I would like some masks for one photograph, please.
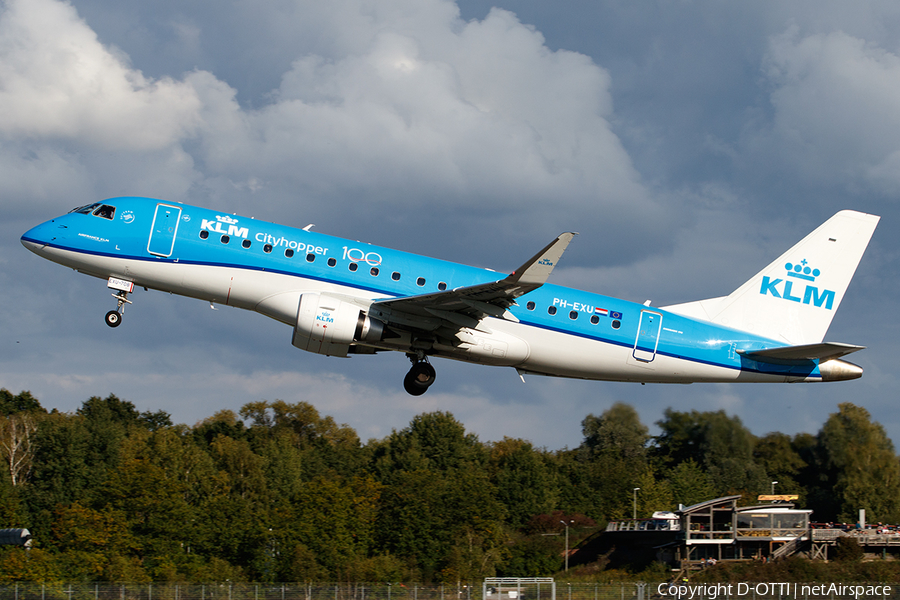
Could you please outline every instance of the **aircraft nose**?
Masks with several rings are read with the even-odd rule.
[[[59,241],[66,236],[67,227],[55,220],[51,220],[35,227],[26,232],[21,236],[20,241],[25,247],[33,252],[38,253],[46,246]]]

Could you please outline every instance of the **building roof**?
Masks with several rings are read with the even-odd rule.
[[[676,512],[676,514],[688,514],[696,512],[714,505],[731,501],[734,502],[742,496],[740,495],[733,495],[709,500],[686,507],[684,507]]]

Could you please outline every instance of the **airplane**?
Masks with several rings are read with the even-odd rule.
[[[524,383],[526,375],[647,383],[740,382],[827,382],[859,378],[863,369],[840,358],[864,347],[822,340],[881,217],[848,210],[839,212],[727,296],[660,308],[546,283],[575,233],[562,233],[509,275],[312,232],[312,225],[295,228],[175,202],[137,197],[121,197],[87,204],[29,230],[20,238],[24,246],[39,256],[106,281],[118,305],[104,316],[107,326],[118,327],[135,288],[154,289],[258,312],[292,327],[291,345],[309,352],[340,357],[397,351],[405,353],[412,365],[403,382],[407,393],[421,396],[436,380],[433,357],[515,368]]]

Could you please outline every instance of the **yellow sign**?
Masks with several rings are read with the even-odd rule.
[[[790,501],[799,499],[799,495],[793,494],[788,495],[759,495],[758,498],[759,501]]]

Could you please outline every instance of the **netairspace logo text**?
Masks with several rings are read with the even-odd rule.
[[[811,596],[837,596],[858,599],[870,597],[887,597],[893,593],[892,586],[886,585],[803,584],[795,583],[749,583],[694,585],[685,584],[677,585],[663,583],[658,586],[657,593],[662,596],[682,600],[716,600],[716,598],[731,598],[749,596],[777,596],[781,598],[787,597],[796,600],[802,600]]]

